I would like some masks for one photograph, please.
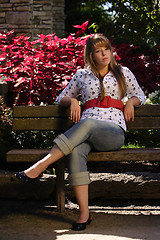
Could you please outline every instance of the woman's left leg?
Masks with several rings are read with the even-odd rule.
[[[54,140],[55,144],[55,145],[47,156],[35,164],[30,168],[26,170],[25,171],[26,175],[31,178],[34,178],[41,174],[51,163],[53,163],[65,155],[67,155],[71,153],[75,147],[82,143],[86,141],[86,140],[91,142],[91,144],[93,139],[93,146],[99,151],[106,151],[115,150],[119,148],[121,140],[122,140],[121,137],[123,130],[119,127],[114,124],[105,122],[103,121],[91,119],[84,119],[86,120],[82,120],[76,124],[69,130]],[[116,143],[115,140],[115,134],[116,136]],[[121,131],[120,135],[119,132],[119,131]],[[117,127],[118,131],[116,129]]]
[[[69,156],[69,182],[72,187],[73,185],[73,187],[77,201],[79,205],[79,218],[77,222],[78,223],[84,223],[89,219],[88,196],[88,185],[90,182],[89,173],[87,167],[87,157],[90,151],[94,148],[99,151],[109,151],[118,149],[123,145],[124,139],[124,133],[122,129],[116,125],[111,123],[105,123],[97,122],[97,128],[95,127],[92,132],[89,139],[75,147],[72,152]],[[72,143],[76,141],[76,139],[72,139]]]
[[[56,144],[55,144],[51,150],[49,154],[48,154],[42,159],[33,165],[29,168],[24,171],[26,175],[30,178],[34,178],[33,179],[37,177],[43,172],[44,172],[49,165],[56,161],[64,156],[64,153],[58,148]]]
[[[65,155],[66,155],[70,154],[75,146],[81,143],[87,139],[89,135],[88,129],[87,128],[90,124],[86,126],[85,121],[83,120],[74,125],[71,129],[67,131],[68,133],[74,136],[72,140],[77,144],[72,144],[68,138],[64,135],[62,134],[60,135],[54,140],[55,144],[48,155],[47,155],[29,168],[24,171],[25,175],[25,178],[28,177],[32,179],[33,179],[39,176],[48,166],[61,158]],[[20,173],[21,174],[23,178],[23,171],[22,174]],[[92,126],[88,127],[91,128],[91,127]],[[19,177],[19,175],[16,176]],[[80,140],[79,138],[80,135]],[[76,142],[75,140],[76,138]]]
[[[49,154],[29,168],[24,171],[25,174],[30,178],[35,178],[39,176],[48,166],[58,160],[65,155],[67,155],[71,153],[76,146],[82,143],[87,139],[89,138],[91,129],[95,126],[94,122],[90,119],[86,119],[79,122],[66,132],[66,136],[65,137],[65,133],[58,136],[54,141],[55,145],[54,146],[51,150]]]
[[[74,148],[72,152],[68,157],[68,161],[69,179],[69,183],[73,188],[77,202],[79,206],[79,216],[77,222],[78,223],[85,223],[89,218],[88,196],[88,186],[90,183],[89,173],[87,167],[87,157],[89,153],[92,149],[92,145],[90,144],[87,141],[83,143]]]

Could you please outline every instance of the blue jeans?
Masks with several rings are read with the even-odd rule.
[[[69,155],[69,164],[68,168],[69,172],[69,182],[71,186],[84,185],[90,183],[89,173],[87,169],[87,156],[91,150],[102,151],[112,151],[120,149],[124,142],[124,131],[118,125],[108,121],[104,121],[92,119],[87,119],[81,120],[70,129],[63,134],[59,135],[54,141],[64,154],[65,155]]]

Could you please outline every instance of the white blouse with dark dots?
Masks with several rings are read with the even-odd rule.
[[[100,95],[100,82],[98,78],[94,74],[89,67],[85,69],[79,69],[66,87],[57,98],[56,101],[58,104],[62,98],[66,96],[71,97],[77,97],[81,93],[83,105],[87,101],[96,98]],[[108,108],[103,108],[93,107],[85,110],[82,114],[81,119],[91,118],[99,120],[110,121],[117,124],[121,127],[126,131],[126,125],[123,113],[122,111],[112,107]],[[126,80],[127,88],[126,97],[130,98],[134,96],[138,97],[142,105],[145,101],[145,96],[136,79],[132,72],[126,67],[121,67]],[[105,91],[105,96],[110,96],[115,99],[121,99],[120,95],[121,96],[117,81],[111,72],[107,73],[103,79]]]

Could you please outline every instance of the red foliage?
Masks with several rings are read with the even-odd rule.
[[[137,79],[141,87],[143,87],[144,90],[147,94],[156,90],[160,84],[160,60],[158,55],[159,54],[154,52],[150,49],[143,52],[139,49],[141,48],[132,45],[126,44],[122,44],[120,45],[113,45],[117,54],[116,56],[117,60],[117,61],[121,63],[121,65],[126,66],[133,72]]]
[[[43,102],[50,104],[54,103],[55,99],[59,93],[66,85],[70,80],[77,70],[78,68],[82,68],[84,66],[83,53],[84,46],[88,37],[79,37],[75,35],[70,35],[66,38],[58,38],[55,34],[47,35],[40,34],[38,40],[30,42],[28,37],[24,35],[15,37],[13,31],[10,32],[1,34],[0,37],[0,48],[1,50],[0,61],[2,61],[0,73],[8,77],[7,78],[6,81],[11,81],[12,83],[11,87],[13,92],[18,92],[18,100],[17,104],[39,104]]]
[[[76,34],[72,34],[67,37],[62,39],[57,37],[55,34],[46,35],[40,34],[38,39],[34,41],[30,41],[30,38],[24,35],[20,36],[14,36],[14,31],[0,34],[0,48],[1,52],[0,56],[1,66],[0,73],[7,77],[7,81],[11,81],[11,91],[18,93],[18,99],[16,103],[20,105],[24,104],[27,105],[33,103],[37,105],[43,102],[50,104],[54,103],[55,99],[59,93],[68,83],[79,67],[80,68],[84,67],[83,51],[87,38],[91,35],[84,37],[79,37],[80,34],[85,32],[88,24],[88,21],[80,25],[74,27],[81,29]],[[141,86],[150,93],[157,88],[159,81],[160,69],[158,57],[152,54],[152,51],[145,54],[140,53],[139,48],[125,44],[114,46],[117,53],[117,59],[121,64],[130,68],[136,76]]]

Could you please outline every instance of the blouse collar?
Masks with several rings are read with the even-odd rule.
[[[88,66],[84,69],[89,73],[87,74],[91,74],[92,73],[95,77],[95,75],[92,70],[90,66]],[[111,71],[107,72],[103,77],[104,79],[104,77],[113,75]]]

